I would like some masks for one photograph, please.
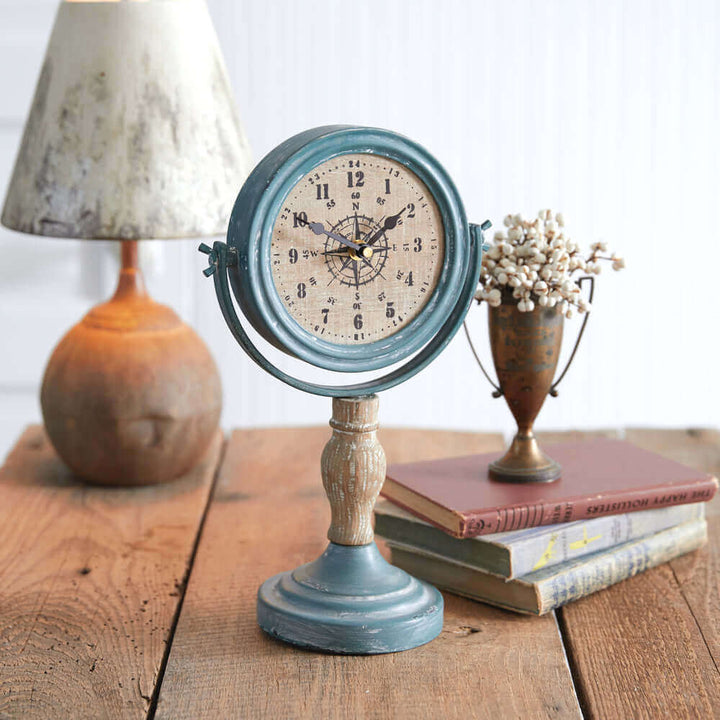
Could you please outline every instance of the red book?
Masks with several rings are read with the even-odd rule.
[[[499,454],[495,453],[389,466],[382,493],[386,498],[457,537],[462,538],[661,507],[710,500],[719,486],[716,478],[623,441],[604,439],[558,444],[545,447],[547,454],[562,465],[562,478],[553,483],[513,484],[494,481],[488,478],[487,467]]]

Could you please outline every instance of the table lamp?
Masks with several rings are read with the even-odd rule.
[[[111,300],[94,308],[59,342],[49,361],[42,384],[41,405],[47,434],[59,455],[78,476],[92,483],[138,485],[170,481],[190,469],[201,457],[218,425],[221,407],[221,386],[216,366],[204,343],[170,308],[153,301],[146,293],[138,263],[137,240],[211,236],[224,233],[232,203],[250,168],[249,152],[231,93],[221,52],[204,0],[85,1],[66,0],[60,4],[5,201],[1,222],[10,229],[39,236],[120,240],[122,261],[117,289]]]

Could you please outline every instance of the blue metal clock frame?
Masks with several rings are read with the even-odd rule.
[[[213,248],[200,247],[210,255],[207,275],[214,273],[216,293],[225,319],[234,337],[255,362],[277,378],[298,389],[318,395],[347,397],[374,393],[391,387],[407,379],[428,365],[448,343],[463,322],[478,283],[483,246],[482,233],[490,224],[469,225],[458,191],[442,166],[423,148],[407,138],[386,130],[353,126],[325,126],[306,131],[289,139],[274,149],[256,166],[239,193],[232,212],[227,235],[227,244],[216,242]],[[437,287],[416,318],[395,334],[376,342],[354,346],[335,344],[314,336],[299,325],[286,309],[275,287],[271,271],[271,243],[273,227],[287,196],[300,179],[324,161],[343,154],[369,153],[390,158],[403,164],[423,182],[439,207],[445,231],[445,256]],[[380,377],[365,382],[335,386],[307,382],[283,372],[272,364],[254,345],[245,331],[233,305],[230,286],[245,316],[260,335],[286,353],[318,367],[343,372],[377,370],[407,360],[403,365]]]

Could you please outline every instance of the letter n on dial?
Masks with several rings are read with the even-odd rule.
[[[429,300],[438,282],[445,254],[444,229],[439,209],[423,182],[404,165],[379,155],[354,153],[335,157],[317,166],[298,181],[287,196],[273,229],[271,255],[273,280],[286,309],[299,325],[312,334],[336,344],[372,343],[394,334],[413,320]]]

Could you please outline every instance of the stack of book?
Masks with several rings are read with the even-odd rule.
[[[563,466],[563,478],[552,484],[511,484],[489,481],[486,469],[494,454],[391,466],[375,511],[377,535],[387,540],[394,564],[442,589],[518,612],[542,614],[700,547],[706,540],[705,503],[713,497],[719,484],[715,478],[622,441],[601,439],[550,446],[547,452]]]

